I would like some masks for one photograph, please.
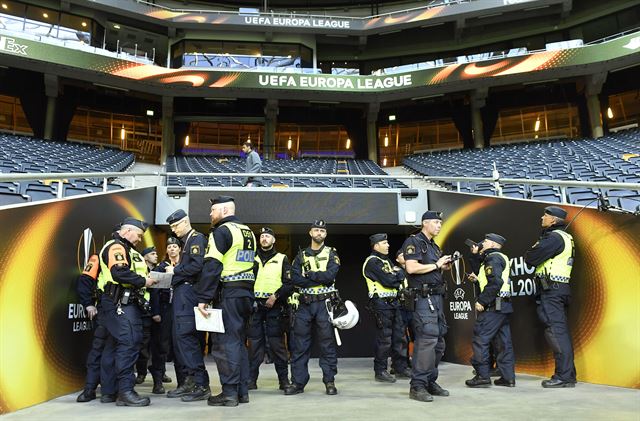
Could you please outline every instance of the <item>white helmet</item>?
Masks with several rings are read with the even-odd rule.
[[[350,329],[354,327],[359,320],[359,313],[354,303],[348,300],[343,302],[344,306],[340,309],[334,309],[340,311],[340,313],[334,316],[333,311],[329,311],[330,320],[334,326],[339,329]]]

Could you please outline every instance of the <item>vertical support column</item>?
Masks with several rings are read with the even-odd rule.
[[[366,130],[367,136],[367,158],[377,163],[378,159],[378,129],[377,124],[380,107],[380,103],[369,103],[367,110]]]
[[[165,164],[168,156],[175,154],[174,123],[174,101],[173,97],[163,96],[162,99],[162,137],[160,161],[162,166]]]
[[[484,133],[481,110],[485,106],[488,93],[488,88],[475,89],[471,94],[470,103],[471,107],[471,118],[474,143],[474,148],[479,149],[484,148]]]
[[[604,136],[603,123],[599,95],[602,91],[603,84],[606,81],[607,73],[603,72],[586,76],[585,93],[586,103],[588,112],[589,122],[592,137],[599,138]]]
[[[275,159],[276,151],[276,132],[278,109],[278,99],[267,99],[264,110],[265,118],[264,149],[263,154],[266,159]]]
[[[54,132],[57,97],[58,99],[59,83],[57,75],[44,74],[45,93],[47,100],[45,117],[44,128],[44,139],[52,141]]]

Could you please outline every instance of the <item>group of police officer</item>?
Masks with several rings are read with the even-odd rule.
[[[87,359],[86,387],[76,400],[81,403],[96,399],[96,385],[101,384],[101,402],[126,406],[148,406],[151,400],[136,393],[133,385],[144,380],[148,358],[143,355],[151,342],[153,393],[165,393],[162,383],[172,381],[165,375],[165,360],[172,355],[178,386],[165,395],[187,402],[205,400],[212,406],[234,406],[249,402],[249,390],[256,389],[260,365],[269,346],[281,389],[285,395],[302,394],[309,380],[308,364],[314,331],[321,353],[319,362],[327,395],[336,395],[337,347],[331,316],[342,302],[335,284],[341,261],[335,249],[326,245],[327,227],[323,220],[314,221],[309,232],[311,244],[297,254],[292,264],[274,248],[275,234],[268,226],[260,229],[259,244],[250,228],[236,218],[234,198],[221,196],[211,200],[211,232],[208,239],[192,228],[187,212],[178,209],[166,219],[175,236],[168,240],[167,260],[158,265],[152,247],[140,254],[135,247],[142,239],[147,223],[127,217],[97,255],[92,257],[78,281],[79,297],[96,325],[92,347]],[[377,329],[374,365],[375,381],[394,383],[397,377],[411,377],[409,398],[429,403],[434,397],[450,395],[438,383],[438,365],[444,353],[447,328],[444,312],[445,284],[442,271],[448,269],[456,256],[444,255],[435,240],[442,227],[442,215],[429,210],[423,214],[420,232],[406,239],[394,264],[390,258],[387,234],[375,234],[370,237],[372,251],[362,268]],[[490,386],[490,345],[494,345],[500,376],[493,384],[515,387],[514,355],[508,318],[513,311],[510,295],[509,259],[501,250],[507,239],[491,232],[481,243],[471,245],[473,273],[468,277],[479,289],[475,306],[478,315],[474,329],[472,362],[477,376],[465,382],[470,387]],[[542,387],[573,387],[576,382],[573,354],[566,318],[574,250],[572,236],[565,231],[566,210],[552,206],[544,209],[542,238],[526,253],[525,261],[535,267],[542,289],[537,310],[556,360],[556,372],[552,378],[542,382]],[[224,333],[212,333],[212,351],[222,387],[221,393],[212,397],[194,312],[210,318],[210,307],[222,310]],[[170,288],[149,288],[158,282],[149,270],[172,274]],[[144,341],[143,315],[150,316],[149,341]],[[408,352],[407,330],[414,344],[411,359]],[[389,356],[392,362],[392,372],[387,371]],[[138,379],[133,373],[138,361]]]

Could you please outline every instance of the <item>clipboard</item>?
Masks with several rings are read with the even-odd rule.
[[[217,309],[207,308],[206,310],[210,317],[205,318],[201,313],[198,308],[199,307],[194,307],[194,311],[196,326],[196,330],[200,331],[204,331],[218,333],[225,333],[225,330],[222,315],[222,309]]]
[[[151,271],[149,274],[149,277],[157,281],[157,283],[153,285],[147,288],[170,288],[172,280],[173,275],[172,273],[168,273]]]

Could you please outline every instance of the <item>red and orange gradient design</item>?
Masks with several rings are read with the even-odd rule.
[[[77,378],[77,370],[68,366],[69,362],[61,353],[51,338],[48,323],[50,319],[59,320],[45,312],[52,307],[45,305],[53,298],[47,294],[52,271],[58,268],[59,263],[52,258],[56,255],[56,239],[71,208],[69,200],[42,207],[42,211],[29,219],[18,230],[12,246],[5,247],[5,264],[0,272],[0,414],[30,406],[76,390],[80,387],[82,380]],[[140,219],[144,217],[134,204],[124,197],[113,195],[113,200],[129,215]],[[144,244],[152,244],[151,234],[147,231],[144,237]]]
[[[581,312],[577,326],[572,326],[572,333],[576,368],[579,381],[635,388],[640,388],[640,296],[640,255],[637,251],[640,243],[629,230],[615,224],[614,219],[592,210],[585,210],[571,226],[570,230],[581,251],[578,262],[581,267],[574,268],[574,275],[578,272],[590,274],[579,279],[587,293],[582,296]],[[488,208],[500,202],[493,198],[481,198],[470,201],[445,219],[442,230],[436,239],[439,244],[443,244],[460,223],[479,211]],[[553,355],[549,351],[543,360],[516,360],[516,371],[545,376],[552,374],[554,367]],[[470,338],[467,344],[462,344],[456,351],[456,357],[467,362],[472,355]],[[572,220],[581,209],[567,205],[568,220]]]

